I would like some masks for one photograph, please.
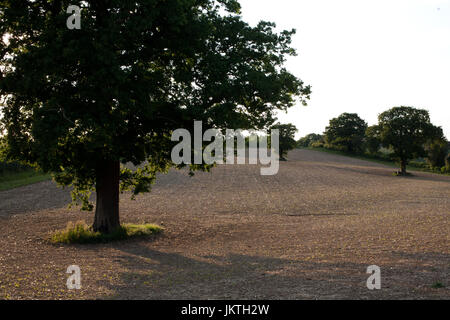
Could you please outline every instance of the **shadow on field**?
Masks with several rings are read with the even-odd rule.
[[[410,269],[413,261],[413,271],[401,266],[381,265],[384,290],[371,291],[366,288],[366,281],[369,276],[366,272],[369,262],[365,265],[356,263],[324,263],[237,254],[231,253],[225,256],[210,255],[193,258],[187,257],[180,253],[168,253],[154,250],[136,244],[135,246],[117,248],[124,253],[116,259],[127,271],[120,273],[119,284],[113,285],[106,281],[99,281],[98,285],[105,287],[114,292],[113,296],[103,297],[107,299],[271,299],[383,299],[387,298],[404,299],[410,297],[411,290],[431,286],[433,280],[443,276],[442,266],[436,269],[431,266],[418,266],[417,262],[424,258],[420,255],[407,257]],[[444,291],[425,294],[432,297],[443,298],[447,295]],[[415,274],[419,277],[407,279],[412,274]],[[403,253],[397,254],[404,257]]]

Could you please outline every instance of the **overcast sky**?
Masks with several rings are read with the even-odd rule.
[[[280,114],[280,121],[294,123],[299,129],[298,137],[314,132],[322,134],[330,119],[344,112],[357,113],[371,125],[376,123],[378,114],[394,106],[404,105],[427,109],[430,113],[433,124],[442,126],[447,138],[450,139],[450,0],[264,0],[241,0],[243,19],[253,25],[262,20],[276,22],[278,30],[296,28],[298,33],[294,36],[293,46],[298,50],[298,56],[290,59],[287,66],[289,70],[312,87],[313,94],[307,107],[297,106],[291,109],[288,114]]]

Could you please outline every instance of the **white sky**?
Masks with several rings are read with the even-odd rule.
[[[299,130],[298,137],[311,133],[322,133],[330,119],[344,112],[357,113],[371,125],[377,123],[378,114],[392,107],[402,105],[426,109],[430,112],[432,123],[443,127],[446,137],[450,140],[450,0],[275,0],[240,0],[244,20],[253,25],[262,20],[276,22],[278,30],[296,28],[298,33],[294,36],[293,46],[298,52],[298,56],[289,59],[287,66],[290,71],[312,87],[312,95],[307,107],[299,105],[291,109],[287,114],[280,114],[280,121],[294,123]]]

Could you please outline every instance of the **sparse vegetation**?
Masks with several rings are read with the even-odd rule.
[[[97,232],[94,231],[92,227],[88,226],[85,221],[79,221],[74,224],[70,221],[65,229],[55,232],[51,237],[50,241],[55,244],[61,243],[66,244],[78,244],[101,243],[130,239],[131,238],[152,236],[162,232],[164,228],[151,224],[126,224],[122,225],[114,231],[108,234]]]

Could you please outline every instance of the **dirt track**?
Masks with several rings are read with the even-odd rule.
[[[393,299],[450,298],[450,177],[423,173],[408,178],[394,177],[392,168],[364,161],[307,150],[297,150],[290,153],[288,162],[282,162],[277,176],[260,176],[258,166],[220,166],[211,173],[199,173],[190,179],[185,172],[173,172],[160,178],[150,194],[140,196],[134,202],[125,194],[121,199],[122,222],[144,222],[162,224],[166,229],[164,235],[155,240],[87,246],[52,246],[43,241],[50,231],[64,228],[68,221],[85,220],[90,223],[93,215],[65,207],[70,196],[51,182],[45,182],[0,193],[0,298],[22,298],[219,299],[331,299],[336,298],[373,299]],[[66,287],[66,268],[71,264],[80,265],[82,273],[82,291],[69,291]],[[369,291],[366,286],[368,265],[380,265],[382,274],[382,290]],[[443,283],[446,288],[434,289],[430,286],[437,282]]]

